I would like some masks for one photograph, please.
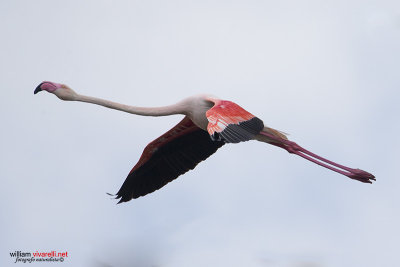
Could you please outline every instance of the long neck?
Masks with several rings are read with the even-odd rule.
[[[126,105],[118,103],[103,99],[82,95],[77,94],[74,99],[76,101],[85,102],[103,106],[109,108],[118,110],[126,112],[133,114],[144,116],[165,116],[177,114],[186,114],[184,104],[181,102],[173,105],[160,107],[139,107]]]

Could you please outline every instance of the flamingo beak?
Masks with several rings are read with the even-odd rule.
[[[41,86],[43,83],[43,82],[39,84],[34,91],[34,94],[36,94],[44,89],[41,88]]]

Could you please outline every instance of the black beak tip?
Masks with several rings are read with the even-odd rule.
[[[42,91],[41,86],[43,83],[40,83],[36,88],[34,91],[34,94],[36,94],[41,91]]]

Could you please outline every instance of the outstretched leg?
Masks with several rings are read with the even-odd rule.
[[[286,136],[281,136],[276,134],[274,129],[269,128],[265,127],[263,131],[260,132],[256,139],[282,148],[286,150],[290,153],[295,154],[308,160],[319,165],[344,175],[350,178],[366,183],[372,183],[372,180],[375,180],[375,177],[371,174],[367,172],[360,169],[355,169],[347,167],[326,159],[307,150],[300,146],[296,143],[292,141],[286,139]]]

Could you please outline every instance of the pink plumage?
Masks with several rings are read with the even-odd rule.
[[[230,101],[222,100],[218,100],[214,106],[206,112],[206,116],[209,122],[207,129],[209,134],[212,135],[216,132],[220,133],[230,124],[238,124],[242,122],[247,121],[255,117],[255,116],[244,109],[238,105]]]
[[[230,101],[211,99],[216,104],[206,112],[206,117],[209,122],[207,128],[207,130],[213,140],[222,140],[228,143],[237,143],[253,139],[265,127],[261,120],[238,105]]]

